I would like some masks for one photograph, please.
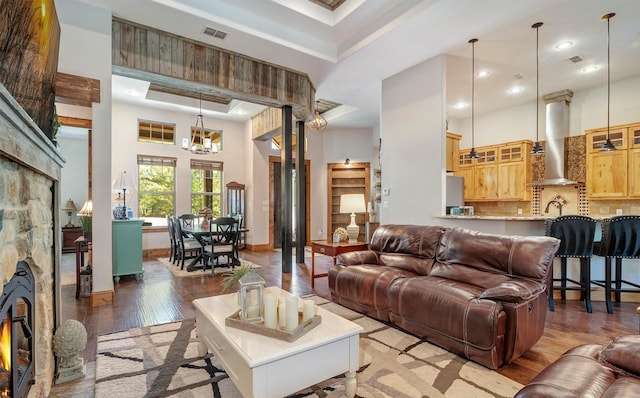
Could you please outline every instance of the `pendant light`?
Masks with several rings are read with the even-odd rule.
[[[472,79],[471,102],[471,119],[472,141],[472,147],[468,155],[468,158],[475,159],[479,158],[479,154],[477,152],[475,148],[474,120],[475,84],[475,44],[478,40],[477,38],[469,39],[469,42],[472,46]]]
[[[200,110],[197,116],[195,125],[196,135],[190,132],[191,138],[191,143],[188,138],[183,138],[182,143],[182,149],[191,151],[192,153],[200,155],[213,154],[217,153],[217,145],[213,143],[210,137],[206,137],[206,133],[204,125],[202,110],[202,96],[200,93]],[[199,135],[199,142],[196,143],[196,136]]]
[[[536,29],[536,95],[535,99],[536,103],[536,141],[530,153],[530,154],[535,155],[539,155],[544,154],[544,150],[539,140],[539,76],[539,28],[544,24],[541,22],[536,22],[531,27]]]
[[[309,129],[319,132],[325,130],[328,124],[328,123],[324,117],[322,116],[318,110],[319,106],[319,101],[316,101],[316,105],[314,115],[312,119],[306,124]]]
[[[610,137],[610,19],[617,15],[614,13],[609,13],[602,16],[601,19],[607,19],[607,137],[606,141],[599,151],[606,152],[615,151],[616,149],[615,145],[611,142]]]

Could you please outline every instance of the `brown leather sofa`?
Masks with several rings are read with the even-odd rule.
[[[616,338],[609,345],[587,344],[576,347],[566,352],[557,360],[546,368],[516,394],[515,398],[527,398],[531,397],[540,398],[589,397],[593,398],[604,397],[640,397],[640,341],[640,335],[630,335]]]
[[[368,250],[341,254],[329,271],[329,286],[332,300],[344,306],[398,326],[449,350],[493,369],[510,362],[532,347],[542,335],[547,311],[546,287],[549,282],[551,265],[559,243],[558,239],[542,236],[530,237],[487,234],[460,228],[448,228],[437,226],[398,225],[382,225],[376,229]]]

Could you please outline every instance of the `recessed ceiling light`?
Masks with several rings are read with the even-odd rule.
[[[519,93],[523,91],[523,87],[519,86],[514,86],[516,87],[512,87],[508,92],[511,94],[515,94]]]
[[[591,65],[582,69],[582,72],[585,73],[589,73],[597,71],[600,68],[596,65]]]
[[[141,96],[141,93],[134,89],[129,89],[125,92],[129,95],[139,97],[137,96]]]
[[[558,50],[563,50],[572,47],[574,44],[574,42],[572,41],[564,41],[556,44],[555,47]]]
[[[489,76],[491,72],[488,70],[482,70],[477,73],[477,77],[482,78]]]
[[[462,109],[467,107],[468,105],[468,103],[464,102],[459,102],[454,105],[455,110],[456,109]]]

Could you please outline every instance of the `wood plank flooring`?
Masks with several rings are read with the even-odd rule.
[[[194,299],[223,293],[220,275],[212,278],[210,272],[199,272],[199,276],[175,278],[167,268],[155,259],[144,263],[144,280],[138,281],[132,276],[124,276],[115,287],[115,302],[111,305],[89,307],[89,298],[75,299],[75,286],[62,286],[62,319],[77,319],[85,325],[88,335],[88,344],[82,355],[90,368],[94,368],[97,336],[131,328],[171,322],[196,317],[191,303]],[[583,343],[607,343],[616,336],[627,334],[637,334],[639,330],[639,317],[636,311],[637,303],[614,304],[615,314],[607,314],[603,302],[593,302],[593,314],[586,313],[583,302],[556,300],[556,312],[548,312],[544,335],[534,347],[511,364],[501,367],[498,372],[521,383],[525,384],[568,349]],[[327,278],[315,279],[315,293],[310,286],[311,257],[306,257],[304,265],[295,263],[291,274],[281,274],[281,252],[257,252],[241,251],[241,257],[262,266],[260,272],[268,286],[276,285],[299,296],[313,293],[329,299]],[[54,387],[51,397],[92,397],[92,374],[84,379]],[[316,255],[316,273],[324,273],[331,263],[331,257]]]

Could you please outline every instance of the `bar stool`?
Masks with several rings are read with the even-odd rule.
[[[550,280],[548,298],[550,312],[555,310],[553,294],[554,289],[560,290],[562,300],[566,300],[566,290],[576,290],[581,292],[580,299],[585,301],[587,312],[591,313],[592,309],[590,293],[590,261],[593,254],[596,221],[589,217],[577,215],[566,215],[545,221],[545,235],[559,239],[561,243],[555,256],[560,258],[561,274],[559,279],[554,279],[552,269]],[[576,281],[567,277],[567,258],[580,258],[580,280]],[[560,282],[560,287],[554,287],[554,282]],[[571,282],[574,286],[567,286],[567,282]]]
[[[627,258],[636,259],[640,258],[640,216],[634,215],[624,215],[622,216],[615,216],[604,220],[602,226],[602,241],[596,245],[596,254],[605,258],[605,280],[592,280],[591,283],[605,288],[605,300],[608,314],[613,314],[613,308],[611,300],[611,292],[615,292],[615,298],[616,302],[621,302],[621,292],[640,292],[640,285],[622,278],[622,259]],[[616,258],[615,277],[613,281],[611,279],[611,259]]]

